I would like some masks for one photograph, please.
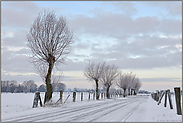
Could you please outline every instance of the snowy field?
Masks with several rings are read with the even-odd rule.
[[[168,101],[167,103],[167,107],[164,107],[164,97],[162,100],[160,105],[156,105],[158,104],[149,95],[145,95],[129,96],[125,98],[121,97],[118,97],[110,99],[100,99],[100,101],[93,100],[93,95],[90,95],[91,100],[88,100],[88,93],[84,93],[84,101],[81,101],[80,93],[76,93],[76,102],[72,102],[72,92],[66,103],[53,107],[52,106],[48,107],[44,107],[32,108],[33,103],[34,95],[33,93],[13,93],[15,94],[9,93],[1,93],[1,121],[4,122],[182,122],[182,115],[177,115],[174,94],[172,97],[173,109],[170,109]],[[55,92],[53,95],[53,102],[56,102],[59,98],[59,93]],[[63,97],[63,102],[64,102],[69,93],[64,92]],[[44,93],[41,93],[42,103],[44,100]]]

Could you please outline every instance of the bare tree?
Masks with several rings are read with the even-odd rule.
[[[138,92],[142,84],[139,79],[140,78],[135,78],[133,87],[132,87],[134,90],[134,94],[135,96]]]
[[[119,72],[118,68],[116,66],[112,65],[113,66],[108,65],[106,67],[105,65],[104,71],[100,80],[101,80],[101,81],[106,88],[106,95],[108,99],[110,98],[109,91],[109,90],[113,83],[113,80],[118,76]]]
[[[52,97],[53,90],[52,87],[51,82],[51,78],[52,72],[54,65],[65,62],[64,61],[64,56],[68,54],[69,53],[71,48],[71,44],[73,43],[73,36],[72,32],[68,29],[67,23],[65,18],[61,16],[57,18],[55,12],[51,11],[45,11],[41,13],[40,13],[33,23],[33,24],[27,36],[27,43],[29,47],[32,52],[32,63],[33,63],[43,69],[47,68],[47,70],[45,80],[47,92],[45,94],[45,99],[44,103],[49,101]]]
[[[116,82],[117,86],[123,89],[124,91],[123,95],[125,98],[126,94],[126,90],[128,89],[128,95],[130,93],[130,89],[133,90],[135,95],[136,95],[136,94],[140,88],[141,87],[141,83],[139,79],[138,77],[137,79],[136,75],[133,75],[131,71],[130,75],[129,73],[123,73],[125,74],[120,73],[119,78]]]
[[[128,89],[130,81],[131,81],[131,76],[128,74],[124,74],[126,73],[122,74],[122,71],[119,75],[119,79],[117,79],[116,83],[118,87],[122,88],[124,90],[123,97],[127,96],[126,95],[126,90]]]
[[[89,62],[88,66],[87,67],[84,72],[84,76],[86,77],[91,81],[93,81],[94,79],[96,86],[96,99],[99,100],[98,85],[99,87],[99,80],[102,76],[105,65],[105,62],[96,64],[94,63]]]
[[[132,72],[131,73],[126,75],[127,77],[128,75],[128,86],[127,87],[128,91],[128,95],[130,95],[130,91],[134,85],[135,84],[134,79],[135,81],[135,76],[137,75],[133,75]]]

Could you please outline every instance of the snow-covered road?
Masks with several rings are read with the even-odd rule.
[[[157,102],[152,99],[150,95],[140,95],[124,97],[118,97],[110,99],[91,100],[85,99],[84,101],[80,101],[79,95],[75,103],[71,101],[72,99],[66,103],[55,106],[39,107],[35,108],[31,108],[32,104],[33,94],[2,94],[1,113],[1,121],[4,122],[126,122],[182,122],[182,115],[177,115],[175,103],[175,98],[172,94],[173,108],[174,109],[170,109],[169,103],[167,103],[167,107],[164,107],[164,97],[161,104],[157,106]],[[59,92],[58,95],[54,95],[56,100],[59,96]]]
[[[70,104],[65,104],[59,107],[51,108],[45,108],[45,110],[41,108],[39,108],[43,111],[39,111],[35,110],[30,113],[21,114],[7,119],[6,118],[1,121],[6,122],[122,122],[127,121],[136,110],[139,106],[146,102],[149,96],[132,96],[128,98],[119,98],[106,100],[94,101],[81,102],[77,102]]]

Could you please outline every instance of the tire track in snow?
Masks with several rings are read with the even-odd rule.
[[[129,101],[129,100],[124,101],[126,102],[121,102],[117,104],[114,104],[114,103],[110,106],[101,107],[97,108],[99,109],[95,108],[93,110],[89,110],[79,114],[74,115],[76,116],[69,117],[69,119],[61,119],[63,120],[58,119],[54,120],[56,119],[53,119],[53,122],[60,122],[58,121],[67,122],[90,122],[96,119],[97,119],[102,116],[112,112],[120,108],[121,107],[123,107],[137,100],[132,99],[134,100]],[[92,115],[92,120],[90,116]],[[105,111],[108,110],[107,112]],[[97,114],[99,113],[100,115]]]
[[[121,122],[126,122],[126,121],[133,113],[139,106],[143,101],[142,101],[134,108],[133,109]]]
[[[133,102],[127,101],[129,102],[125,102],[125,104],[116,105],[112,107],[108,108],[105,110],[96,110],[95,112],[91,112],[96,115],[91,118],[93,119],[90,118],[86,118],[86,117],[83,119],[88,119],[83,121],[88,122],[92,122],[97,119],[110,113],[120,108],[121,107],[123,107]],[[85,115],[83,116],[90,116],[87,114]],[[74,120],[70,121],[68,122],[74,122]],[[78,119],[74,119],[78,121],[79,117]],[[91,120],[88,120],[89,119]]]
[[[72,122],[81,121],[90,122],[94,121],[99,118],[117,110],[128,105],[129,104],[135,102],[140,99],[135,97],[131,97],[131,98],[123,100],[115,100],[102,102],[93,104],[85,105],[84,106],[82,105],[78,107],[66,107],[64,110],[61,106],[57,109],[48,113],[43,113],[36,115],[27,116],[19,117],[16,118],[3,121],[4,122],[60,122]],[[124,122],[130,116],[135,109],[130,112],[129,116],[124,119]],[[89,117],[88,119],[86,118]],[[137,105],[136,107],[138,107]],[[91,116],[92,114],[92,118]],[[84,113],[81,113],[82,112]]]
[[[98,106],[104,105],[112,101],[106,101],[108,102],[103,102],[95,104],[88,105],[79,107],[77,107],[73,109],[73,107],[64,109],[60,109],[61,108],[63,107],[58,107],[59,109],[56,109],[56,112],[55,110],[48,113],[34,114],[30,115],[32,116],[28,115],[25,115],[20,117],[16,117],[11,119],[4,119],[3,122],[20,122],[24,121],[27,122],[31,122],[42,119],[46,119],[50,117],[49,116],[51,117],[56,116],[63,114],[71,113],[72,112],[81,111],[83,109],[88,109]],[[126,100],[118,100],[122,102]]]
[[[62,113],[62,112],[58,114],[53,116],[53,117],[49,118],[48,117],[49,121],[56,122],[61,121],[64,122],[70,122],[70,120],[74,119],[78,119],[76,118],[81,117],[82,119],[83,115],[83,113],[85,114],[89,111],[89,112],[95,110],[97,107],[97,109],[102,108],[104,108],[119,104],[122,104],[120,103],[124,102],[128,100],[118,100],[120,101],[116,101],[112,103],[110,102],[112,101],[108,101],[99,105],[95,104],[92,106],[91,105],[89,109],[88,107],[86,108],[82,108],[81,106],[80,110],[75,111],[73,110],[69,112],[65,113]],[[45,119],[43,120],[39,120],[37,121],[43,122],[48,120]],[[81,112],[82,112],[83,112],[82,114]],[[55,120],[56,118],[56,121]]]
[[[136,102],[138,104],[141,99],[138,99],[134,100],[134,99],[130,101],[131,102],[126,105],[122,105],[118,107],[107,112],[103,112],[102,114],[99,113],[98,117],[94,117],[91,121],[90,119],[89,122],[120,122],[123,117],[126,116],[132,112],[136,111],[134,109],[130,109],[127,107],[133,107],[134,103],[136,106]],[[128,113],[126,114],[125,110],[123,109],[127,108],[130,113]],[[125,115],[124,116],[119,113],[119,111],[124,113],[125,111]],[[136,107],[138,107],[137,105]]]

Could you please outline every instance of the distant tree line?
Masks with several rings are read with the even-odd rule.
[[[88,89],[84,88],[86,89],[80,88],[76,88],[76,87],[72,89],[69,89],[66,91],[71,92],[86,92],[95,93],[96,90],[94,89]],[[110,91],[110,93],[117,92],[121,91],[120,90],[120,89],[111,88]],[[98,92],[101,93],[105,93],[106,91],[106,89],[104,88],[100,89],[98,89]]]
[[[21,84],[18,84],[18,82],[14,80],[8,81],[10,80],[2,81],[1,79],[1,92],[5,92],[18,93],[25,93],[30,92],[34,93],[35,91],[46,92],[46,86],[47,85],[43,84],[39,86],[36,84],[34,80],[25,81]],[[53,87],[53,91],[55,92],[59,92],[62,88],[63,91],[65,91],[66,85],[63,83],[54,83]]]

